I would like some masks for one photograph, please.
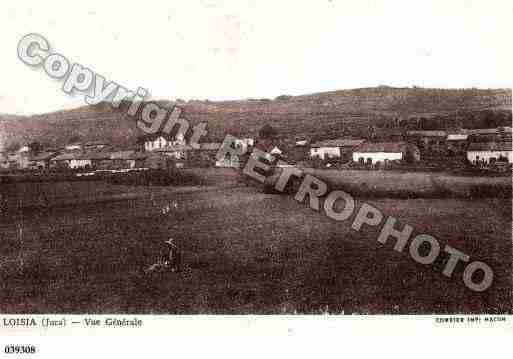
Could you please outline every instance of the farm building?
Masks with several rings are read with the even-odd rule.
[[[154,151],[147,154],[144,160],[144,167],[151,169],[169,170],[176,167],[176,161],[172,157],[168,156],[163,152]]]
[[[419,150],[416,146],[403,142],[382,142],[378,143],[364,143],[354,149],[353,156],[353,161],[363,164],[376,164],[377,162],[384,163],[391,161],[403,160],[408,161],[416,161],[420,160],[420,154]]]
[[[509,163],[513,163],[512,146],[512,142],[476,142],[470,144],[467,151],[467,157],[468,161],[474,164],[483,163],[489,164],[493,163],[497,161],[506,161]]]
[[[334,158],[347,157],[349,160],[351,157],[351,153],[355,147],[359,146],[366,141],[362,139],[337,139],[333,140],[328,140],[315,143],[311,145],[310,154],[310,158],[319,158],[323,160],[327,158]]]
[[[469,135],[462,133],[456,133],[454,134],[448,134],[446,141],[447,151],[448,155],[464,155],[466,151],[468,144],[468,139]]]
[[[84,146],[80,143],[70,143],[72,144],[68,144],[64,146],[65,151],[81,151],[83,147]]]
[[[158,148],[151,151],[156,152],[166,155],[164,156],[167,156],[173,158],[176,160],[185,160],[187,157],[187,153],[192,149],[190,146],[183,144],[177,144],[173,145],[169,143],[166,147]]]
[[[225,158],[220,160],[216,159],[215,166],[218,167],[222,167],[239,168],[240,166],[240,161],[239,156],[227,154]]]
[[[50,159],[50,167],[57,168],[71,168],[71,163],[72,161],[76,161],[79,155],[80,154],[74,153],[62,153]]]
[[[8,169],[9,167],[9,161],[7,153],[1,152],[0,153],[0,168],[3,169]]]
[[[56,157],[59,154],[56,152],[52,152],[48,151],[46,152],[42,152],[29,158],[30,163],[29,164],[30,167],[34,169],[46,169],[50,167],[50,163],[51,159]]]
[[[240,139],[236,139],[235,142],[235,146],[241,146],[247,150],[249,148],[254,146],[254,139],[252,138],[244,138]]]
[[[284,153],[283,152],[279,147],[275,146],[270,150],[270,152],[269,153],[274,156],[280,156]]]
[[[144,160],[146,159],[147,155],[143,153],[132,150],[125,150],[123,151],[115,151],[110,153],[110,168],[115,169],[124,169],[139,168],[144,166]]]
[[[107,169],[110,164],[110,152],[104,151],[106,152],[98,151],[94,151],[79,155],[74,158],[70,162],[70,168],[75,168]]]
[[[149,151],[162,150],[174,146],[185,146],[185,141],[182,135],[176,136],[178,137],[171,136],[167,134],[160,134],[158,135],[150,135],[146,136],[144,143],[144,150]]]
[[[3,162],[9,169],[25,169],[29,168],[30,164],[30,152],[27,146],[25,146],[14,152],[9,152],[5,154],[5,158]]]
[[[101,141],[91,141],[83,144],[82,148],[86,151],[102,150],[109,146],[109,144]]]
[[[216,162],[216,155],[218,151],[221,146],[221,143],[200,143],[198,148],[192,149],[189,153],[188,162],[191,166],[196,167],[207,167],[214,166]]]
[[[109,164],[110,157],[110,153],[105,151],[106,152],[97,151],[99,152],[89,152],[84,154],[78,153],[64,153],[50,159],[50,166],[57,168],[69,168],[73,169],[88,168],[107,168]]]
[[[474,142],[512,142],[512,127],[499,127],[498,128],[480,129],[467,129],[462,131],[469,135],[469,141]]]

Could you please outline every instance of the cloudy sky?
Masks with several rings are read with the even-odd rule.
[[[46,112],[83,105],[83,96],[70,97],[59,90],[63,83],[49,78],[41,68],[31,69],[16,57],[17,44],[23,35],[33,32],[43,34],[49,41],[53,50],[130,89],[147,88],[155,99],[228,99],[272,97],[282,94],[301,94],[340,89],[381,85],[439,87],[511,87],[513,80],[513,48],[511,44],[513,5],[512,0],[422,0],[320,0],[304,1],[250,0],[118,1],[92,0],[76,2],[66,1],[46,1],[2,0],[0,43],[3,47],[0,62],[2,69],[2,85],[0,89],[0,113],[27,114]]]

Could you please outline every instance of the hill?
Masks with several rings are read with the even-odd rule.
[[[368,126],[386,127],[408,124],[410,120],[423,119],[431,122],[425,126],[444,128],[461,127],[474,128],[498,125],[509,125],[511,121],[511,91],[506,89],[448,89],[394,88],[383,86],[382,87],[335,91],[297,96],[279,96],[274,99],[251,99],[232,101],[181,101],[177,104],[183,108],[186,118],[193,124],[207,121],[210,140],[221,140],[227,132],[235,135],[254,136],[264,124],[271,124],[282,136],[297,137],[332,138],[343,134],[358,135]],[[36,141],[53,146],[60,146],[73,140],[92,141],[107,141],[114,144],[134,144],[141,134],[135,125],[134,119],[126,116],[123,109],[115,109],[105,102],[97,105],[25,117],[0,115],[0,148],[32,141]],[[158,101],[163,105],[171,108],[175,103],[171,101]]]

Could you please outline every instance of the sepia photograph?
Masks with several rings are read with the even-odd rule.
[[[437,324],[470,321],[505,322],[512,313],[512,52],[510,41],[513,6],[509,1],[437,0],[418,2],[398,0],[242,1],[219,0],[124,2],[44,2],[3,1],[1,14],[2,75],[0,102],[0,332],[31,327],[140,327],[147,316],[208,315],[337,316],[432,316]],[[5,353],[34,353],[38,348],[13,346],[5,346]]]

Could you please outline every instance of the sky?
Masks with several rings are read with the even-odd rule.
[[[3,46],[0,62],[2,70],[2,85],[0,89],[0,113],[26,115],[76,107],[86,104],[82,95],[69,96],[61,91],[62,81],[51,79],[42,68],[31,68],[17,58],[18,41],[27,33],[39,33],[49,40],[52,51],[63,55],[73,63],[78,63],[129,89],[147,88],[154,99],[203,99],[218,100],[252,98],[273,98],[281,94],[296,95],[342,89],[387,85],[401,87],[415,86],[445,88],[477,87],[482,88],[511,88],[513,81],[513,48],[511,44],[513,5],[512,0],[433,0],[429,1],[401,0],[339,0],[285,1],[269,0],[99,1],[3,0],[0,15],[0,42]]]

